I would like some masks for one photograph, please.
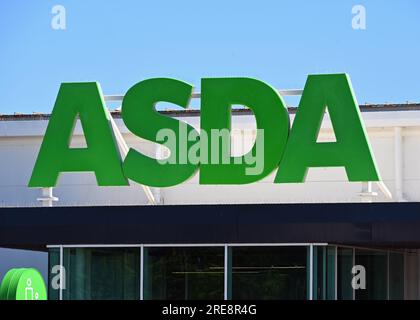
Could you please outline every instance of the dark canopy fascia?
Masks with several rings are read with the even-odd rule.
[[[325,243],[363,246],[420,247],[420,202],[404,203],[329,203],[307,204],[256,204],[132,206],[50,207],[12,208],[0,208],[0,246],[41,250],[48,245],[139,244],[212,244],[235,243]]]

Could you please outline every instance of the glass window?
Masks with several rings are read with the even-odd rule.
[[[307,277],[307,247],[232,247],[232,299],[259,299],[263,300],[270,299],[306,299]]]
[[[352,300],[354,295],[357,300],[393,299],[404,299],[404,253],[365,249],[359,249],[329,246],[313,246],[313,300]],[[309,246],[229,246],[227,253],[227,299],[258,299],[301,300],[308,299],[310,251]],[[224,296],[224,247],[144,247],[144,298],[162,300],[202,300],[207,299],[222,300]],[[140,248],[63,248],[63,260],[66,273],[66,288],[63,292],[63,299],[140,299]],[[49,252],[49,299],[55,300],[59,299],[59,291],[51,286],[57,274],[51,272],[52,267],[60,263],[59,248],[51,248]],[[364,266],[366,273],[366,289],[353,290],[351,285],[353,277],[351,270],[354,264]]]
[[[389,300],[400,300],[404,299],[404,255],[401,253],[390,253],[389,256]]]
[[[205,299],[218,299],[222,300],[224,297],[224,247],[179,247],[177,248],[144,248],[144,299],[151,299],[190,300]]]
[[[364,250],[356,249],[355,254],[355,261],[356,265],[361,265],[365,268],[366,274],[366,289],[361,289],[355,290],[356,298],[358,300],[387,300],[387,252],[383,251]]]
[[[327,300],[335,300],[336,298],[336,254],[337,248],[333,246],[329,246],[326,250],[327,250],[327,290],[326,297],[327,295]]]
[[[313,263],[314,272],[313,281],[313,300],[331,300],[335,299],[335,247],[318,246],[314,246],[313,249],[314,250],[313,255],[314,262]]]
[[[353,300],[353,291],[352,282],[353,276],[352,272],[353,264],[353,248],[342,248],[338,247],[337,250],[337,300]]]
[[[139,299],[139,290],[140,248],[65,248],[63,253],[64,255],[64,265],[66,269],[66,290],[63,290],[63,299],[67,299],[71,300],[78,299],[92,300],[101,299],[113,299],[117,300],[132,299]]]
[[[326,247],[319,247],[313,246],[313,257],[314,261],[313,264],[314,268],[313,285],[313,300],[326,300]]]
[[[57,282],[55,277],[59,274],[57,273],[54,274],[51,272],[53,267],[59,265],[60,263],[60,252],[59,248],[51,248],[50,250],[49,248],[48,265],[48,276],[49,280],[48,289],[48,299],[51,300],[59,300],[59,289],[55,288],[52,287],[52,283],[58,283],[59,285],[59,281]]]

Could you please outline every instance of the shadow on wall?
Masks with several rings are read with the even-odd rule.
[[[13,268],[20,268],[29,267],[36,268],[42,275],[44,279],[45,283],[47,283],[48,267],[48,252],[43,252],[24,250],[10,249],[0,248],[0,281],[2,280],[7,271]]]

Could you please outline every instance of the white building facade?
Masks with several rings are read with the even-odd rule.
[[[199,185],[197,175],[185,183],[171,188],[153,189],[162,204],[264,203],[305,203],[376,201],[420,201],[420,105],[392,105],[388,106],[362,106],[362,115],[383,182],[392,194],[391,198],[374,183],[372,187],[372,197],[360,195],[366,192],[366,186],[361,183],[348,182],[344,168],[310,168],[305,184],[273,184],[274,174],[256,183],[243,186],[209,186]],[[2,117],[0,123],[0,149],[2,160],[0,171],[0,202],[2,206],[36,206],[40,204],[37,200],[41,195],[40,190],[28,188],[28,183],[48,122],[48,115],[17,115]],[[53,194],[60,199],[55,205],[140,205],[147,204],[147,199],[144,195],[140,186],[133,184],[128,187],[98,187],[94,175],[89,173],[63,173]],[[233,155],[243,154],[251,149],[255,136],[255,118],[245,110],[237,110],[233,115],[233,132],[232,143]],[[114,113],[119,128],[127,144],[139,151],[151,156],[162,157],[162,148],[158,145],[141,139],[135,136],[126,129],[118,115]],[[199,112],[185,112],[169,111],[168,114],[188,123],[199,129]],[[319,135],[319,141],[333,141],[335,137],[327,113]],[[71,146],[80,147],[85,145],[81,125],[77,124]],[[295,118],[292,112],[291,121]]]
[[[122,298],[159,299],[180,298],[175,294],[181,290],[184,298],[241,299],[251,298],[274,299],[403,299],[420,299],[420,253],[414,241],[391,240],[358,246],[359,240],[336,243],[328,241],[318,242],[308,236],[308,240],[301,243],[291,241],[258,241],[251,243],[240,240],[226,243],[226,239],[215,239],[210,244],[195,240],[169,243],[165,240],[147,243],[141,239],[135,243],[123,239],[121,243],[97,241],[50,242],[41,247],[50,252],[50,261],[59,260],[68,267],[68,282],[71,289],[50,293],[50,298],[65,299]],[[249,185],[199,185],[197,174],[185,183],[169,188],[150,188],[157,206],[180,208],[186,205],[202,206],[211,205],[246,205],[271,204],[275,205],[338,204],[413,203],[420,202],[420,105],[416,104],[399,105],[361,105],[362,116],[382,180],[381,184],[348,181],[344,168],[311,168],[304,184],[273,184],[274,173],[260,181]],[[5,210],[9,208],[30,208],[42,206],[42,190],[28,188],[28,183],[48,122],[49,115],[22,115],[0,116],[0,206]],[[93,173],[63,173],[52,191],[54,207],[91,208],[98,206],[129,206],[148,207],[152,205],[141,186],[134,183],[126,187],[98,187]],[[93,288],[99,280],[88,277],[82,282],[72,279],[72,272],[83,272],[89,261],[104,263],[97,255],[105,254],[110,259],[124,259],[129,262],[141,259],[140,268],[128,278],[119,279],[118,283],[138,280],[138,287],[117,289],[111,283],[109,291],[121,293],[115,296],[100,296]],[[201,254],[206,255],[210,270],[224,269],[221,276],[209,284],[208,291],[221,293],[207,296],[203,292],[195,292],[205,278],[195,278],[186,274],[204,271],[191,266],[167,274],[168,280],[182,272],[184,281],[191,283],[171,293],[172,288],[179,286],[177,281],[164,283],[160,277],[176,262],[167,260],[171,250],[184,250],[178,255],[191,258]],[[232,155],[243,155],[253,146],[255,135],[255,118],[248,110],[239,109],[232,112]],[[151,156],[161,157],[166,155],[164,148],[135,136],[126,129],[117,112],[113,112],[113,117],[128,146]],[[365,294],[351,288],[351,267],[359,261],[377,273],[375,280],[367,280],[369,293]],[[252,251],[258,247],[273,249],[263,257],[284,257],[284,260],[263,262],[289,271],[283,274],[263,266],[255,266],[244,258],[249,251],[257,262],[261,253]],[[199,111],[164,111],[165,114],[186,122],[199,129],[200,119]],[[331,123],[326,112],[318,140],[322,142],[335,140]],[[246,288],[246,284],[253,285],[263,279],[270,279],[270,295],[251,296],[256,288]],[[81,147],[85,145],[83,131],[78,122],[70,146]],[[242,272],[244,268],[259,275],[248,281]],[[4,247],[26,247],[20,244],[0,243]],[[380,287],[382,271],[387,287]],[[213,261],[208,256],[219,256],[221,261]],[[299,292],[289,293],[292,287],[301,288]],[[291,108],[290,117],[293,122],[294,112]],[[193,248],[204,248],[199,254]],[[396,220],[401,212],[394,212]],[[367,270],[367,277],[375,277]],[[102,252],[103,248],[108,248],[110,252]],[[168,264],[162,269],[161,263]],[[290,252],[282,251],[291,248]]]

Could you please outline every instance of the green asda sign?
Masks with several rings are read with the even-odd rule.
[[[47,293],[45,284],[43,279],[40,273],[36,269],[30,268],[15,268],[8,271],[4,277],[2,282],[0,286],[0,300],[47,300]]]
[[[309,167],[344,167],[350,181],[379,181],[380,178],[361,118],[360,111],[348,75],[344,74],[309,75],[291,128],[286,106],[282,98],[274,88],[264,82],[249,78],[204,78],[201,83],[201,115],[200,132],[189,125],[156,111],[156,103],[168,102],[187,109],[194,88],[189,84],[175,79],[157,78],[141,81],[129,89],[123,98],[121,116],[125,125],[134,135],[149,141],[165,145],[170,151],[173,160],[165,163],[131,148],[123,160],[118,150],[110,123],[110,115],[106,108],[99,83],[62,83],[29,183],[30,187],[55,187],[61,172],[94,172],[99,186],[128,186],[128,179],[152,187],[168,187],[182,183],[199,171],[200,184],[245,184],[255,182],[276,171],[274,183],[293,183],[304,182]],[[231,105],[243,105],[251,109],[256,119],[257,133],[256,142],[250,152],[240,157],[230,156],[230,142],[215,144],[220,137],[209,132],[231,130]],[[316,142],[325,111],[327,106],[336,138],[335,142]],[[80,118],[87,144],[87,148],[71,148],[70,143],[77,116]],[[249,175],[250,164],[243,160],[257,152],[263,163],[262,169]],[[168,144],[158,138],[162,129],[169,130],[173,133],[172,143]],[[192,160],[191,154],[195,155],[199,160]],[[181,161],[179,155],[188,155]],[[257,148],[257,143],[262,141],[261,148]]]

